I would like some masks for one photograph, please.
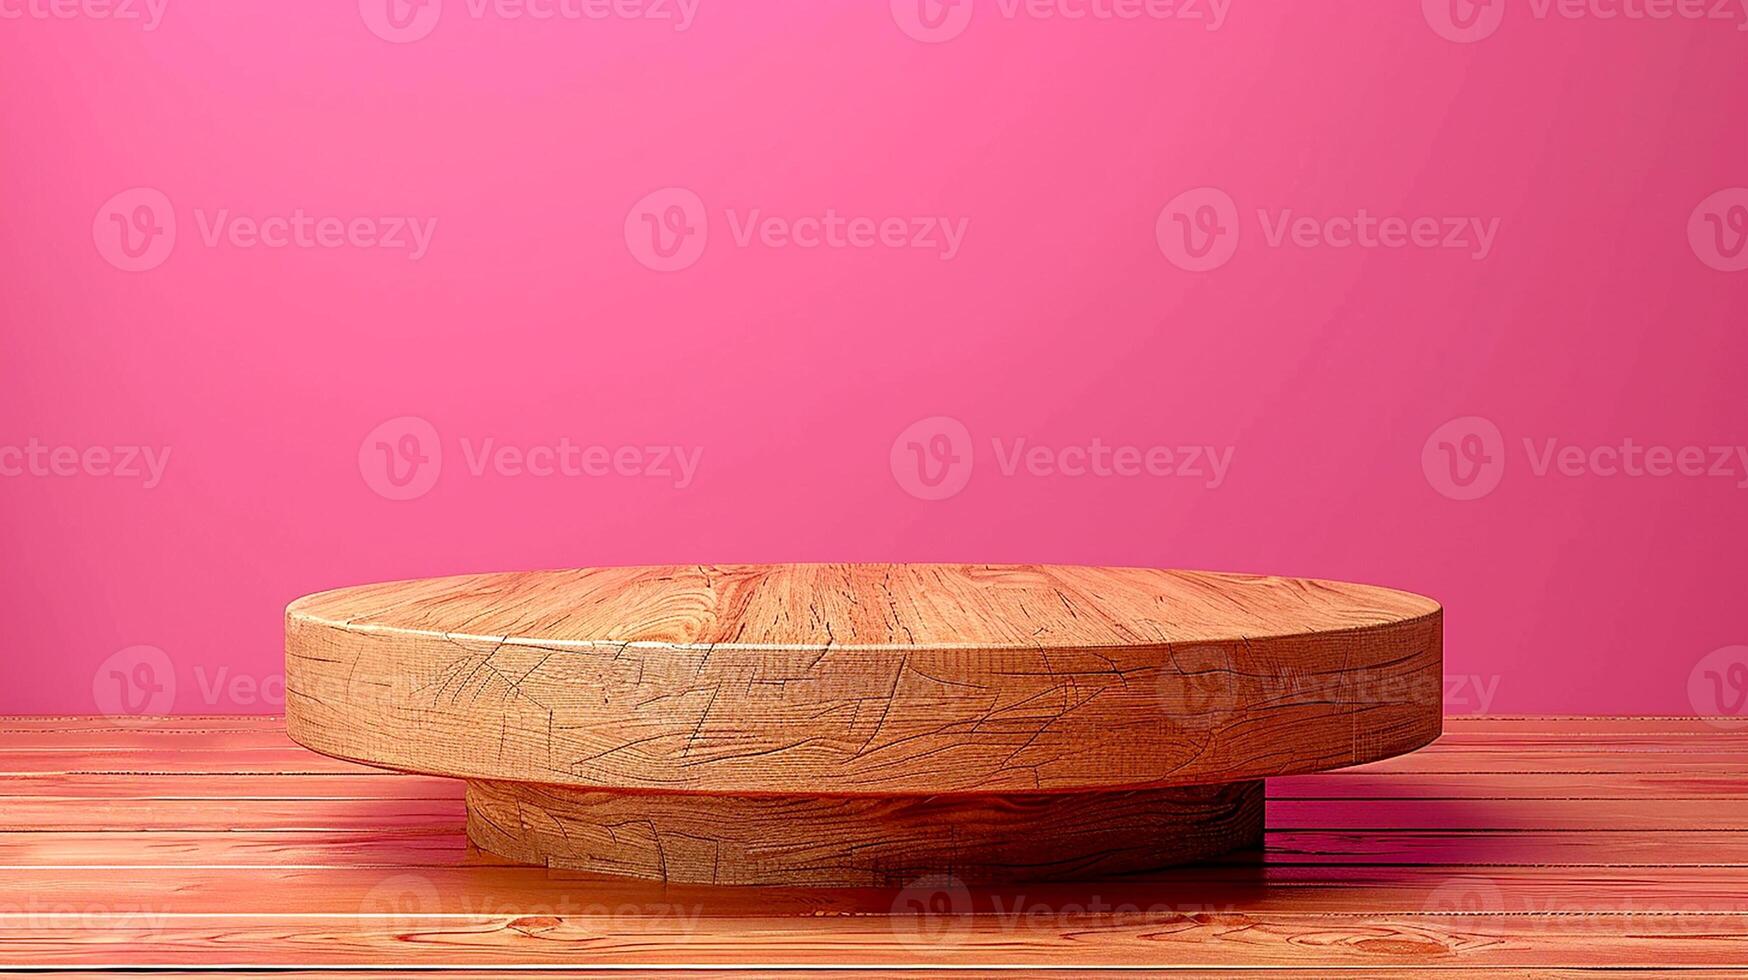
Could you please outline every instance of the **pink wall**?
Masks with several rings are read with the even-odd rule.
[[[1748,302],[1748,97],[1743,10],[1725,20],[1606,18],[1588,7],[1350,2],[1199,1],[1175,16],[1043,18],[1055,3],[857,4],[626,0],[606,16],[537,19],[485,0],[433,0],[398,28],[381,1],[282,4],[131,0],[127,20],[97,0],[0,0],[0,268],[0,540],[5,548],[2,711],[273,711],[279,703],[280,609],[293,596],[332,585],[480,569],[666,561],[967,560],[1153,564],[1291,573],[1397,584],[1446,603],[1449,711],[1678,712],[1739,710],[1748,667],[1742,586],[1748,567]],[[531,476],[515,459],[474,459],[487,439],[544,466],[563,444],[578,475]],[[1077,465],[1094,439],[1139,474],[1097,476]],[[1624,474],[1606,447],[1660,446]],[[1112,0],[1066,0],[1069,10],[1113,11]]]

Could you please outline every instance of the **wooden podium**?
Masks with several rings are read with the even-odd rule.
[[[376,766],[466,779],[467,834],[479,847],[522,862],[676,882],[733,884],[900,885],[937,873],[967,882],[1089,879],[1182,863],[1260,841],[1265,777],[1331,769],[1409,752],[1441,733],[1441,607],[1425,597],[1383,588],[1306,579],[1153,569],[1015,565],[742,565],[611,568],[484,574],[343,588],[298,599],[286,611],[287,726],[295,741],[325,754]]]

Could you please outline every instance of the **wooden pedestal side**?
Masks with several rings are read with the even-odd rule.
[[[892,884],[939,872],[966,881],[1093,879],[1198,859],[1260,840],[1263,778],[1346,766],[1408,752],[1440,734],[1442,610],[1431,599],[1377,587],[1252,575],[1066,566],[785,565],[616,568],[493,574],[354,587],[305,597],[287,608],[287,721],[292,738],[319,752],[379,766],[467,779],[468,833],[481,848],[530,863],[681,882],[832,885]]]
[[[859,797],[803,796],[729,796],[580,790],[526,783],[468,780],[467,835],[478,847],[523,863],[675,882],[746,885],[903,886],[935,873],[966,883],[1087,880],[1187,863],[1262,841],[1264,793],[1262,781],[1098,793]]]

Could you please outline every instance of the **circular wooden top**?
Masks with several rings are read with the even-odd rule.
[[[296,600],[287,610],[287,716],[293,737],[319,751],[390,767],[453,775],[589,786],[721,792],[891,793],[1050,790],[1225,781],[1344,765],[1408,751],[1439,732],[1441,610],[1430,599],[1390,589],[1315,580],[1202,572],[1040,565],[743,565],[610,568],[474,575],[337,589]]]

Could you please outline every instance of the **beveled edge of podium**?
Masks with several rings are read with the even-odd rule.
[[[1430,611],[1375,625],[1297,634],[1098,646],[874,646],[560,642],[507,635],[478,636],[326,620],[302,612],[299,601],[287,609],[287,724],[292,738],[316,751],[378,766],[464,778],[550,784],[575,788],[733,794],[828,795],[1070,792],[1223,783],[1342,767],[1406,753],[1436,738],[1441,730],[1442,609],[1430,599],[1376,587],[1234,575],[1248,589],[1262,581],[1386,594]],[[967,566],[975,568],[1154,573],[1064,566]],[[1222,573],[1168,573],[1214,579]]]

